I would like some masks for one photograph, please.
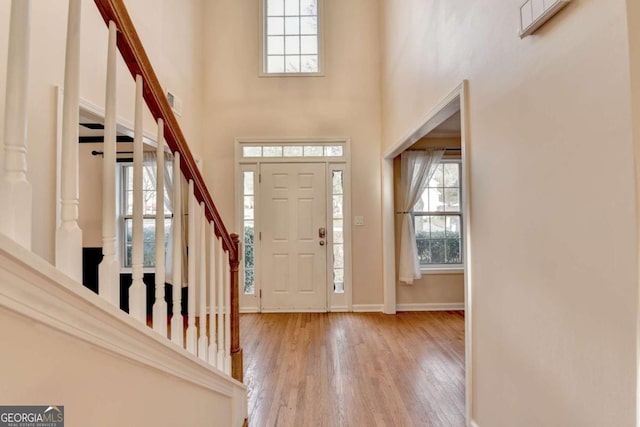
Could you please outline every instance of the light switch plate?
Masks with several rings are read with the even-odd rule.
[[[364,224],[364,216],[354,216],[354,225],[357,226],[363,226]]]

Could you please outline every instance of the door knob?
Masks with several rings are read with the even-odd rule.
[[[325,244],[325,242],[326,241],[322,240],[319,242],[320,246],[324,246]]]

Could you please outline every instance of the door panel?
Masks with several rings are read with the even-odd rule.
[[[262,294],[261,307],[263,311],[309,310],[325,311],[327,307],[327,283],[326,276],[327,266],[326,240],[319,237],[319,229],[326,226],[326,164],[305,163],[279,164],[261,164],[261,195],[260,206],[262,218],[261,222]]]

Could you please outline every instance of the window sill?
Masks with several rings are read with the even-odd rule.
[[[130,267],[123,267],[120,269],[120,273],[123,274],[131,274],[133,273],[133,269]],[[143,269],[143,273],[146,274],[155,273],[155,267],[144,267]]]
[[[456,266],[448,266],[426,267],[421,267],[421,275],[433,275],[456,274],[464,274],[464,265],[458,265]]]
[[[271,73],[263,72],[259,73],[258,77],[323,77],[325,76],[324,72],[320,71],[320,72],[299,72],[283,73]]]

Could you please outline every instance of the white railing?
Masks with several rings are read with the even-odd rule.
[[[168,115],[164,98],[160,101],[155,73],[136,72],[133,171],[133,206],[132,281],[128,294],[130,315],[144,324],[150,324],[156,333],[219,370],[241,380],[241,354],[237,340],[237,314],[234,310],[233,291],[237,288],[238,242],[237,235],[228,236],[191,156],[183,141],[176,141],[176,135],[182,136],[174,117]],[[4,160],[0,193],[4,201],[0,211],[0,231],[27,249],[31,241],[31,186],[27,171],[27,109],[30,0],[12,0],[4,132],[3,138]],[[61,200],[57,201],[61,222],[56,232],[55,266],[77,282],[82,281],[82,231],[78,224],[79,194],[79,158],[78,154],[81,0],[70,0],[67,32],[61,161]],[[121,0],[95,1],[102,14],[112,13],[123,21],[119,24],[111,19],[108,24],[107,68],[104,131],[102,232],[103,236],[103,259],[99,266],[99,295],[111,304],[120,307],[120,258],[118,254],[116,186],[116,64],[120,41],[138,41],[134,28],[118,28],[131,23]],[[143,152],[151,148],[143,144],[144,108],[149,108],[157,126],[156,156],[155,277],[153,304],[147,304],[146,286],[143,280]],[[168,178],[173,179],[173,211],[171,259],[173,313],[168,313],[165,291],[165,255],[164,195]],[[185,231],[181,219],[184,211],[181,181],[188,181],[187,207],[188,219]],[[125,56],[131,70],[144,69],[149,59]],[[165,177],[165,151],[173,152],[173,177]],[[186,231],[188,238],[186,284],[183,278],[183,235]],[[187,287],[187,326],[185,332],[181,294],[183,286]],[[139,55],[143,48],[135,43],[131,49]],[[158,104],[150,104],[146,94],[150,92]],[[239,368],[234,364],[240,356]],[[171,139],[166,141],[167,131]]]

